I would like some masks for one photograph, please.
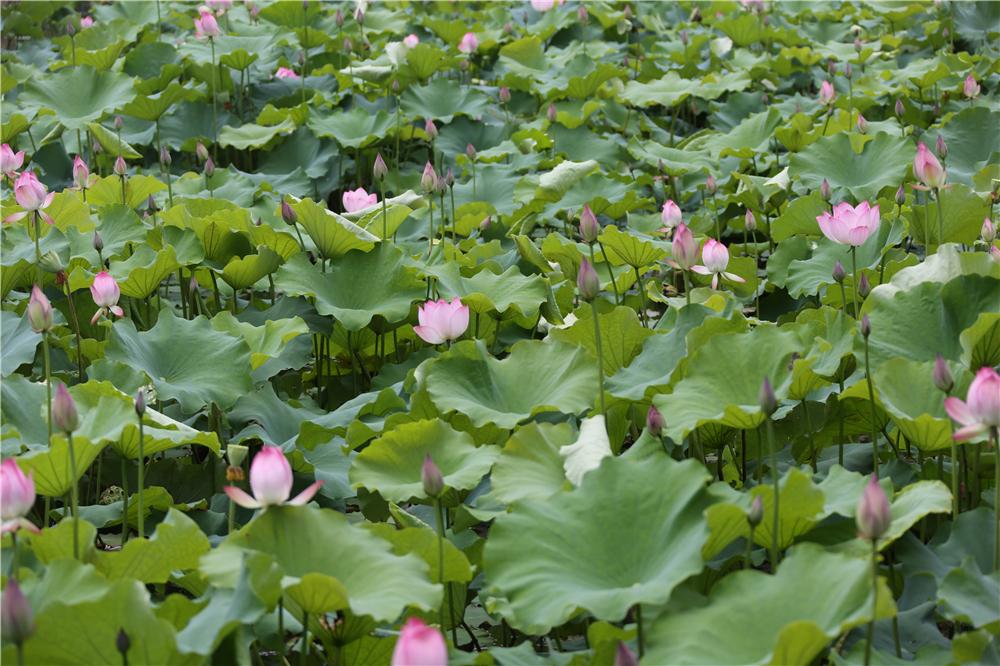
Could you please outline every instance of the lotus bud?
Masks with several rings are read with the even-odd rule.
[[[297,214],[286,199],[282,199],[281,206],[281,216],[284,222],[293,227],[297,221]]]
[[[377,181],[383,181],[388,172],[388,168],[380,152],[376,156],[373,166],[373,178]]]
[[[499,100],[501,104],[506,104],[510,101],[511,97],[510,89],[506,86],[502,86],[499,90]]]
[[[586,8],[582,2],[578,7],[577,14],[577,19],[581,24],[586,25],[589,21],[589,14]]]
[[[583,258],[578,273],[577,282],[577,286],[580,298],[588,302],[592,301],[597,297],[600,292],[600,280],[592,264],[585,258]]]
[[[981,229],[981,238],[985,243],[990,244],[995,240],[997,235],[996,228],[990,219],[991,218],[985,217]]]
[[[89,167],[79,154],[74,159],[72,170],[74,183],[78,188],[83,189],[87,187],[90,175]]]
[[[121,130],[123,125],[123,120],[121,116],[120,115],[116,115],[114,119],[114,128],[117,130]]]
[[[436,664],[444,665],[448,663],[448,648],[444,637],[437,628],[426,625],[420,618],[410,617],[403,626],[395,645],[391,659],[390,666],[413,666],[419,664]]]
[[[338,29],[342,28],[344,21],[344,14],[340,8],[338,8],[335,13],[334,20],[335,18],[335,23]]]
[[[153,212],[160,210],[156,200],[153,194],[150,194],[147,198],[146,205],[147,203],[147,209]]]
[[[394,79],[392,83],[392,92],[394,95],[398,95],[400,91],[400,87],[398,79]]]
[[[825,177],[821,183],[820,190],[821,196],[823,200],[829,202],[832,195],[830,185],[827,179]]]
[[[550,123],[556,121],[557,115],[557,111],[556,107],[553,103],[549,103],[547,110],[547,118]]]
[[[940,158],[944,159],[947,157],[948,149],[943,136],[939,134],[937,137],[935,147],[936,151]]]
[[[432,119],[427,119],[425,122],[425,131],[432,140],[438,137],[439,133],[437,128],[435,124]]]
[[[835,75],[837,71],[836,61],[831,58],[828,62],[828,73],[831,77]]]
[[[514,28],[512,23],[508,21],[507,23],[506,21],[502,27],[503,34],[508,36],[512,35],[514,31]]]
[[[579,228],[580,235],[583,241],[591,245],[596,242],[600,231],[600,226],[592,210],[587,203],[584,206],[580,215]]]
[[[646,420],[646,426],[651,435],[655,437],[660,437],[662,433],[662,430],[665,425],[665,420],[660,412],[655,407],[651,405],[647,413]]]
[[[137,391],[134,403],[134,407],[136,414],[141,418],[145,414],[146,408],[146,401],[145,390],[140,387]]]
[[[50,250],[41,256],[40,265],[44,271],[49,273],[58,274],[65,271],[65,267],[60,258],[54,251]]]
[[[195,275],[193,273],[188,285],[189,287],[189,292],[192,297],[199,293],[199,284]]]
[[[428,497],[436,498],[440,496],[444,489],[444,482],[440,468],[434,462],[431,456],[428,454],[425,456],[421,470],[421,479],[424,492]]]
[[[359,25],[363,25],[365,17],[364,11],[361,6],[358,6],[354,14],[354,19]]]
[[[68,35],[72,37],[75,35],[76,29],[74,24],[70,21],[71,22],[68,22],[65,29],[66,29],[67,36]]]
[[[35,627],[32,609],[28,600],[22,592],[16,579],[12,577],[8,577],[6,586],[3,592],[0,604],[0,616],[5,636],[17,645],[21,645],[35,632]]]
[[[714,195],[717,191],[718,188],[717,183],[712,174],[709,174],[706,179],[706,192],[710,195]]]
[[[835,263],[832,273],[832,276],[835,282],[839,284],[843,283],[846,277],[846,272],[843,265],[839,259]]]
[[[433,192],[437,186],[437,175],[432,164],[428,161],[425,165],[421,178],[421,186],[425,193]]]
[[[866,313],[862,318],[860,325],[860,329],[862,336],[866,339],[870,336],[871,332],[871,328],[870,319]]]
[[[161,165],[165,168],[169,168],[172,162],[172,159],[169,151],[166,146],[162,146],[160,151],[160,155],[159,157]]]
[[[488,216],[483,219],[479,225],[480,232],[485,233],[489,229],[492,224],[492,216]]]
[[[859,536],[865,539],[876,540],[885,533],[891,523],[891,515],[888,497],[878,482],[877,477],[873,474],[865,488],[857,505],[856,520]]]
[[[697,23],[701,22],[703,18],[699,8],[696,6],[691,12],[689,16],[689,21]]]
[[[859,297],[863,299],[871,292],[871,288],[868,276],[864,272],[859,279],[857,288]]]
[[[769,379],[765,377],[762,383],[758,398],[761,409],[764,414],[769,417],[777,410],[777,399]]]
[[[43,333],[51,330],[53,323],[53,310],[50,302],[38,285],[34,285],[32,289],[30,298],[26,310],[27,317],[32,330],[37,333]]]
[[[857,129],[860,134],[867,134],[869,127],[867,120],[865,119],[863,115],[859,113],[856,123]]]
[[[203,143],[199,141],[196,145],[195,153],[199,161],[203,163],[209,159],[209,154],[206,147]]]
[[[450,166],[443,179],[443,185],[449,188],[453,187],[455,180],[453,171]]]
[[[214,161],[210,157],[205,161],[204,168],[204,174],[207,178],[211,178],[214,175],[215,167]]]
[[[687,30],[680,30],[679,37],[681,42],[683,46],[687,46],[689,42],[689,35]]]
[[[948,365],[942,355],[938,354],[936,357],[932,375],[935,386],[941,391],[948,394],[954,386],[954,382],[952,374]]]
[[[131,643],[130,639],[124,628],[120,628],[116,638],[116,648],[123,657],[123,664],[128,662],[124,658],[130,649]]]
[[[96,252],[101,253],[104,248],[104,244],[103,239],[98,230],[95,229],[92,239],[92,244],[93,248]]]
[[[973,74],[970,73],[966,78],[963,85],[963,93],[967,98],[972,99],[978,96],[981,90],[981,86],[977,82]]]
[[[745,226],[748,231],[755,231],[757,228],[756,218],[750,209],[747,209],[745,213]]]
[[[897,190],[895,194],[895,201],[898,206],[902,206],[905,201],[906,195],[904,185],[901,184]]]
[[[761,498],[759,495],[754,497],[749,511],[747,515],[747,519],[749,524],[752,528],[756,528],[762,521],[764,513],[763,508],[763,503]]]
[[[863,44],[860,38],[855,38],[854,43],[854,47],[856,52],[859,53],[861,52],[863,48]]]
[[[626,20],[630,20],[633,15],[630,5],[625,5],[623,12],[623,18]]]
[[[638,666],[639,661],[633,652],[624,641],[619,641],[617,646],[615,655],[614,666]]]
[[[114,163],[113,168],[114,173],[120,177],[124,177],[127,172],[127,166],[125,161],[120,154],[116,159]]]
[[[53,399],[52,412],[52,421],[54,426],[60,431],[66,433],[70,433],[76,430],[79,424],[79,418],[75,402],[64,384],[60,383],[57,387],[56,394]]]
[[[849,79],[849,80],[852,79],[853,70],[852,65],[849,61],[845,66],[845,77]]]

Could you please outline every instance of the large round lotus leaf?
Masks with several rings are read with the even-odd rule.
[[[968,187],[960,183],[955,183],[941,191],[941,201],[944,224],[943,229],[944,242],[956,242],[972,244],[979,238],[983,220],[990,215],[991,206]],[[936,201],[926,205],[914,205],[905,217],[909,220],[910,233],[916,243],[936,246],[941,243],[938,222],[939,217]]]
[[[176,509],[170,508],[165,519],[156,526],[156,530],[149,539],[137,539],[129,541],[121,550],[100,554],[96,561],[97,568],[110,579],[125,578],[134,578],[146,583],[166,583],[174,570],[196,569],[201,555],[211,550],[208,538],[191,518]]]
[[[31,362],[35,356],[36,349],[42,340],[42,335],[33,331],[27,316],[20,317],[13,312],[4,309],[0,314],[0,359],[0,374],[6,376],[12,373],[23,364]]]
[[[650,265],[666,256],[666,251],[649,240],[641,239],[629,231],[622,231],[615,226],[609,224],[601,233],[599,239],[603,246],[610,254],[608,258],[628,265],[634,268],[640,268]]]
[[[354,148],[365,147],[381,139],[394,124],[394,117],[382,111],[373,114],[362,108],[358,107],[347,111],[336,111],[328,116],[311,115],[307,124],[316,136],[332,138],[345,148]]]
[[[322,315],[333,315],[348,331],[357,331],[367,326],[374,316],[380,316],[391,322],[399,322],[408,316],[413,302],[422,299],[425,293],[420,280],[404,265],[402,252],[393,245],[383,244],[371,252],[353,251],[336,260],[327,272],[323,273],[302,254],[295,256],[280,268],[275,276],[275,284],[286,293],[293,295],[305,295],[314,297],[317,311]],[[360,281],[357,276],[366,276]]]
[[[902,181],[915,153],[915,146],[911,140],[881,132],[865,144],[860,153],[854,151],[848,133],[839,133],[815,142],[801,152],[792,154],[789,164],[791,177],[809,189],[818,189],[825,178],[832,189],[844,188],[858,201],[871,197],[884,187],[889,186],[897,187]]]
[[[604,371],[606,375],[610,376],[629,364],[642,348],[645,340],[656,333],[642,326],[636,313],[632,308],[618,306],[609,311],[598,314]],[[550,335],[552,339],[583,347],[597,358],[596,335],[593,318],[593,309],[587,305],[576,310],[577,321],[567,328],[553,329]]]
[[[509,356],[501,361],[493,357],[482,340],[461,342],[429,364],[422,374],[426,389],[434,405],[445,414],[454,411],[467,416],[477,428],[491,423],[501,428],[511,429],[521,422],[537,414],[548,412],[575,414],[590,408],[597,398],[598,376],[595,360],[583,350],[561,343],[550,343],[531,340],[519,342],[511,348]]]
[[[774,576],[755,571],[741,571],[730,575],[715,586],[706,606],[692,610],[662,615],[647,632],[649,648],[643,660],[653,664],[691,665],[708,664],[724,665],[767,664],[807,665],[830,642],[845,631],[868,621],[872,614],[871,565],[869,559],[831,553],[816,545],[804,544],[796,548],[781,564]],[[884,578],[879,578],[877,618],[895,616],[895,606]]]
[[[151,379],[160,400],[177,400],[184,413],[191,414],[213,403],[224,409],[228,408],[242,395],[252,390],[250,358],[250,349],[242,339],[214,330],[208,320],[202,316],[189,320],[176,317],[168,310],[162,310],[155,326],[148,331],[138,332],[129,319],[115,322],[105,352],[105,359],[124,363],[142,371]]]
[[[355,459],[351,466],[350,479],[353,485],[377,492],[389,501],[400,503],[416,498],[428,499],[421,482],[421,471],[425,456],[429,455],[440,469],[446,486],[458,490],[467,490],[475,487],[488,471],[499,454],[499,448],[492,446],[477,447],[473,438],[467,433],[456,431],[444,421],[437,419],[412,422],[397,426],[367,446]]]
[[[118,282],[122,295],[138,299],[145,298],[154,292],[164,279],[178,269],[180,265],[177,261],[174,248],[168,245],[158,252],[147,245],[139,245],[131,256],[124,260],[111,262],[110,271]]]
[[[869,341],[873,369],[889,359],[900,357],[918,361],[932,360],[939,354],[950,360],[960,360],[963,350],[960,341],[961,333],[976,322],[980,313],[1000,311],[1000,280],[991,277],[976,275],[962,275],[943,285],[937,282],[924,282],[904,291],[876,287],[866,300],[862,310],[869,315],[872,331]]]
[[[487,269],[481,270],[470,277],[463,276],[456,262],[427,268],[424,272],[435,278],[438,290],[442,298],[460,297],[463,303],[469,306],[472,312],[483,314],[495,312],[502,315],[510,311],[520,316],[533,317],[537,316],[539,307],[546,301],[547,295],[546,283],[543,278],[537,275],[525,276],[514,266],[499,274]]]
[[[983,128],[1000,126],[1000,112],[985,106],[976,106],[963,109],[948,120],[942,129],[929,130],[920,138],[929,147],[935,146],[938,135],[942,136],[947,146],[946,168],[949,182],[959,182],[971,186],[973,176],[991,161],[995,166],[1000,148],[995,135],[991,137],[984,137]]]
[[[493,496],[507,504],[527,499],[543,499],[551,496],[563,489],[569,487],[564,468],[564,460],[560,453],[561,447],[573,444],[575,436],[570,424],[530,423],[517,429],[507,441],[491,473],[490,479]]]
[[[88,122],[99,119],[104,113],[123,106],[132,100],[135,95],[132,78],[120,73],[100,72],[89,66],[82,65],[78,67],[67,67],[53,74],[30,79],[25,85],[24,91],[17,99],[24,108],[52,110],[61,124],[70,130],[85,129]]]
[[[234,547],[265,552],[273,557],[286,576],[303,577],[311,573],[325,574],[339,581],[347,591],[351,611],[360,615],[369,615],[379,621],[394,621],[408,605],[427,610],[438,607],[442,589],[428,580],[428,565],[419,557],[412,554],[398,556],[393,554],[390,544],[364,529],[350,524],[344,515],[335,511],[303,507],[284,506],[268,508],[244,528],[227,538],[223,546],[224,551]]]
[[[960,568],[955,568],[944,578],[938,590],[938,601],[942,614],[949,619],[966,623],[977,628],[983,627],[995,634],[1000,630],[1000,603],[996,603],[1000,596],[1000,570],[987,575],[980,571],[974,558],[968,557]]]
[[[480,117],[491,100],[477,90],[460,85],[457,81],[446,78],[436,78],[425,86],[411,86],[403,94],[401,98],[403,109],[407,114],[421,118],[434,120],[446,124],[451,122],[457,112],[471,117]]]
[[[580,608],[600,619],[619,622],[633,605],[641,603],[658,604],[666,602],[675,586],[703,569],[701,549],[709,534],[704,514],[711,501],[704,487],[709,475],[693,461],[677,462],[664,456],[642,461],[623,458],[606,458],[600,467],[586,475],[578,489],[543,500],[527,500],[514,506],[511,512],[496,519],[485,548],[483,564],[488,583],[487,608],[501,613],[512,626],[527,633],[542,634],[568,620]]]

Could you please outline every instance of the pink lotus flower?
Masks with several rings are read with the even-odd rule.
[[[38,285],[34,285],[31,294],[28,305],[26,309],[26,314],[30,325],[33,331],[38,333],[49,331],[53,325],[53,310],[50,302]]]
[[[403,42],[405,46],[411,49],[415,47],[419,44],[419,37],[415,34],[411,33],[404,38]]]
[[[14,153],[10,145],[5,143],[0,148],[0,173],[12,180],[17,176],[16,171],[22,167],[25,155],[24,150]]]
[[[46,188],[38,179],[32,171],[25,171],[17,179],[14,185],[14,194],[16,202],[25,210],[21,212],[12,214],[2,221],[7,222],[13,222],[24,218],[30,213],[37,212],[48,224],[54,224],[54,220],[48,214],[43,212],[51,203],[55,195],[54,191],[49,193]]]
[[[676,227],[683,221],[682,213],[678,205],[672,200],[668,200],[662,205],[661,216],[661,220],[664,226],[660,231],[668,231]]]
[[[310,501],[324,483],[321,479],[313,483],[295,497],[289,500],[293,484],[293,476],[291,467],[281,449],[272,445],[265,445],[253,459],[249,474],[249,482],[253,496],[234,486],[225,486],[224,490],[228,497],[238,505],[247,508],[262,508],[284,504],[296,506],[301,506]]]
[[[393,652],[391,666],[448,666],[448,652],[445,640],[439,630],[426,624],[420,618],[410,617],[402,628]]]
[[[0,517],[2,517],[2,533],[12,532],[22,528],[26,528],[36,533],[41,531],[29,521],[25,517],[33,507],[35,500],[35,488],[32,476],[25,476],[13,458],[6,458],[0,465]]]
[[[468,328],[470,312],[468,307],[462,303],[460,298],[454,298],[449,302],[443,299],[435,301],[428,301],[418,308],[418,315],[419,325],[414,327],[414,331],[423,341],[434,345],[460,338]]]
[[[682,270],[691,270],[697,260],[698,246],[691,231],[685,224],[681,223],[677,228],[672,242],[673,260],[670,262],[673,266]]]
[[[287,67],[280,67],[276,70],[275,77],[281,79],[298,79],[299,75],[292,69]]]
[[[213,39],[222,33],[215,18],[206,8],[202,8],[199,18],[194,21],[196,39]]]
[[[85,16],[81,18],[80,23],[81,28],[84,29],[89,28],[93,26],[95,21],[91,16]]]
[[[92,326],[102,316],[107,316],[109,312],[119,317],[124,316],[124,311],[117,304],[120,297],[120,287],[112,276],[107,271],[101,271],[95,277],[90,289],[94,301],[98,308],[91,320]]]
[[[963,85],[963,92],[966,97],[970,99],[973,99],[978,96],[981,90],[981,86],[977,82],[973,74],[970,73],[966,78]]]
[[[865,201],[854,207],[844,201],[834,207],[832,216],[828,211],[816,218],[821,230],[825,236],[837,243],[848,245],[855,247],[862,245],[879,227],[880,221],[880,210],[878,205],[872,207]]]
[[[914,173],[924,186],[931,189],[939,189],[945,184],[947,177],[946,171],[938,160],[922,141],[918,146],[917,152],[914,159],[913,167]]]
[[[855,517],[859,536],[864,539],[877,540],[889,527],[891,523],[891,514],[889,501],[885,492],[878,483],[877,476],[873,474],[859,499]]]
[[[691,267],[692,271],[705,275],[712,275],[712,288],[717,289],[720,275],[728,280],[741,283],[746,282],[743,278],[733,273],[726,272],[729,260],[729,252],[725,245],[709,237],[702,249],[702,260],[705,265],[695,265]]]
[[[233,4],[233,0],[206,0],[207,5],[212,9],[215,10],[218,15],[222,15],[226,10],[231,8]]]
[[[467,32],[462,38],[458,46],[459,51],[466,54],[470,54],[476,51],[479,46],[479,41],[474,32]]]
[[[531,7],[538,12],[545,12],[553,8],[556,4],[555,0],[530,0]]]
[[[74,159],[72,170],[74,182],[77,187],[84,190],[88,185],[90,174],[89,167],[79,154]]]
[[[985,217],[981,229],[981,239],[986,243],[991,243],[997,238],[997,231],[995,226],[992,222],[989,217]]]
[[[832,105],[835,100],[836,92],[833,86],[830,82],[825,80],[821,85],[819,93],[819,100],[822,105]]]
[[[862,134],[867,134],[869,127],[867,121],[861,113],[859,113],[856,123],[857,131]]]
[[[991,367],[982,367],[969,387],[965,403],[957,397],[949,397],[943,402],[949,417],[963,426],[952,435],[958,441],[972,439],[985,433],[991,428],[1000,427],[1000,375]]]
[[[356,190],[343,192],[342,200],[345,212],[352,213],[376,204],[378,200],[377,194],[374,193],[368,194],[363,187]]]

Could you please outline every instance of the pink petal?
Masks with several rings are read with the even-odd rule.
[[[718,274],[714,274],[713,276],[711,285],[713,290],[716,290],[718,286]]]
[[[103,308],[99,308],[94,314],[90,322],[92,326],[96,323],[103,313]]]
[[[713,273],[710,270],[704,266],[700,265],[696,265],[691,267],[691,271],[704,275],[709,275]]]
[[[445,339],[436,328],[429,326],[421,326],[419,325],[414,327],[414,331],[421,339],[430,344],[439,344],[443,343]]]
[[[738,275],[729,272],[725,272],[721,275],[727,279],[731,281],[745,284],[746,280]]]
[[[964,441],[976,438],[986,433],[988,429],[985,424],[974,424],[962,428],[954,432],[953,437],[954,441]]]
[[[124,312],[122,308],[119,306],[115,305],[110,307],[111,312],[115,314],[115,315],[119,317],[123,317],[124,316]]]
[[[976,424],[976,419],[968,405],[957,397],[949,397],[944,400],[944,407],[949,416],[955,421],[965,426]]]
[[[848,238],[849,244],[853,246],[860,246],[866,241],[870,233],[868,228],[864,226],[855,226],[848,231]]]
[[[325,482],[322,480],[318,480],[309,486],[296,496],[290,500],[286,502],[286,504],[296,506],[302,506],[309,502],[322,486]]]
[[[15,213],[3,219],[3,223],[15,222],[20,220],[27,216],[27,211],[23,211],[18,213]]]
[[[229,498],[238,505],[246,508],[250,508],[254,509],[259,508],[263,505],[241,489],[233,486],[224,486],[224,491]]]

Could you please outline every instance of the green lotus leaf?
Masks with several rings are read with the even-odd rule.
[[[144,208],[149,196],[167,189],[165,183],[155,177],[140,175],[130,175],[126,180],[125,204],[131,209]],[[97,180],[87,191],[87,202],[91,205],[98,208],[109,205],[123,203],[121,181],[119,177],[112,175]]]
[[[677,664],[808,664],[830,642],[842,633],[871,619],[873,607],[870,562],[865,559],[827,552],[812,543],[797,546],[773,576],[757,571],[739,571],[728,576],[713,588],[707,606],[661,616],[649,630],[649,648],[645,657],[650,663]],[[879,578],[877,618],[892,617],[896,612],[891,593],[884,578]],[[754,631],[744,631],[745,617],[754,616]],[[710,636],[726,635],[727,640],[713,640]]]
[[[252,387],[250,375],[250,349],[242,339],[214,330],[208,320],[202,316],[189,320],[178,318],[168,310],[162,310],[153,329],[139,333],[129,320],[121,320],[112,327],[105,353],[106,359],[124,363],[144,372],[153,384],[160,400],[176,400],[184,413],[191,414],[213,403],[224,409],[233,405],[240,396],[250,391]],[[200,350],[196,355],[189,352],[195,349]]]
[[[982,573],[973,557],[969,557],[961,566],[951,570],[941,583],[938,592],[938,603],[942,614],[949,619],[966,623],[976,628],[984,628],[995,634],[1000,627],[1000,606],[995,602],[1000,596],[1000,572]]]
[[[962,362],[969,368],[977,369],[986,366],[995,366],[1000,365],[1000,313],[992,312],[985,312],[980,314],[975,323],[964,331],[959,338],[963,349]]]
[[[642,326],[635,311],[630,307],[618,306],[609,311],[597,314],[599,318],[604,374],[611,376],[629,364],[639,353],[646,339],[656,333]],[[549,335],[552,339],[583,347],[597,359],[597,351],[592,309],[588,305],[578,309],[575,313],[577,321],[567,328],[553,329]]]
[[[408,605],[425,609],[437,608],[441,598],[441,587],[428,582],[428,565],[416,555],[398,556],[392,553],[390,544],[360,527],[351,525],[344,515],[331,510],[287,506],[268,508],[248,525],[225,540],[222,552],[233,547],[263,552],[273,557],[286,576],[303,577],[311,573],[325,574],[339,581],[347,591],[352,613],[369,615],[378,621],[393,621]]]
[[[170,509],[165,519],[157,525],[156,530],[150,538],[130,540],[119,552],[101,553],[96,562],[97,568],[110,579],[137,579],[145,583],[165,583],[176,570],[196,569],[201,555],[211,550],[208,538],[191,518],[174,509]]]
[[[944,216],[944,242],[955,242],[971,244],[978,239],[984,218],[989,216],[991,206],[965,185],[957,183],[941,191],[941,203]],[[915,242],[937,245],[941,242],[938,221],[938,208],[934,202],[927,205],[914,205],[907,216]]]
[[[677,585],[702,570],[701,548],[709,534],[703,514],[711,502],[704,486],[709,476],[693,461],[678,463],[664,456],[642,461],[610,457],[585,477],[578,489],[543,500],[525,500],[494,521],[483,555],[487,586],[487,608],[502,615],[515,628],[538,635],[565,622],[580,608],[600,619],[619,622],[634,604],[663,604]]]
[[[479,117],[491,102],[486,96],[474,89],[462,86],[458,82],[445,78],[435,78],[427,86],[410,86],[401,97],[401,103],[406,114],[450,124],[457,112],[472,117]]]
[[[367,252],[372,249],[379,238],[340,215],[324,208],[307,198],[291,204],[298,217],[298,222],[314,242],[322,257],[329,259],[345,255],[352,250],[360,250]]]
[[[529,423],[515,430],[504,446],[491,473],[492,494],[502,502],[509,504],[528,499],[545,499],[568,487],[563,465],[564,460],[559,451],[561,447],[573,444],[575,436],[569,424]]]
[[[224,126],[219,133],[219,146],[230,146],[242,150],[253,148],[261,148],[267,145],[277,137],[290,134],[296,129],[294,123],[287,119],[281,123],[271,126],[265,126],[249,123],[238,127]]]
[[[373,114],[362,108],[357,107],[347,111],[338,111],[326,116],[311,115],[307,123],[308,127],[316,136],[332,138],[345,148],[361,148],[366,147],[381,139],[394,123],[393,117],[381,110]]]
[[[319,573],[306,573],[297,583],[293,584],[285,589],[285,594],[306,612],[312,614],[321,614],[341,610],[349,607],[348,592],[342,583],[336,578]]]
[[[3,310],[0,314],[0,366],[0,374],[5,377],[14,372],[22,365],[33,361],[37,347],[42,342],[42,334],[33,331],[26,315],[20,316],[8,310]]]
[[[173,105],[187,96],[190,92],[176,81],[172,81],[166,87],[154,94],[139,94],[130,102],[122,107],[122,112],[128,115],[148,121],[156,121],[170,110]],[[140,157],[137,153],[134,157]],[[103,146],[108,150],[108,146]]]
[[[156,290],[164,279],[173,273],[180,267],[180,263],[176,260],[175,252],[172,246],[167,246],[158,252],[146,245],[140,245],[131,256],[122,261],[113,261],[109,270],[118,282],[122,295],[140,299],[146,298]]]
[[[73,436],[72,443],[76,466],[76,473],[74,477],[68,443],[64,434],[53,434],[49,448],[43,449],[36,449],[18,457],[18,464],[25,473],[33,475],[36,492],[40,495],[50,497],[59,497],[68,493],[74,482],[80,479],[105,446],[106,441],[92,442],[84,436]],[[45,405],[43,396],[41,404]]]
[[[494,312],[499,315],[510,314],[533,318],[537,316],[539,307],[545,302],[547,292],[544,279],[537,275],[525,276],[514,266],[499,274],[487,268],[467,277],[462,275],[457,264],[449,263],[424,269],[425,274],[434,278],[440,294],[442,298],[460,297],[463,303],[475,313],[486,314]]]
[[[112,154],[120,154],[127,159],[140,159],[142,155],[124,140],[120,140],[117,134],[109,130],[98,122],[92,122],[87,124],[87,128],[103,149]]]
[[[885,186],[898,186],[906,174],[915,153],[915,148],[910,140],[880,132],[857,152],[852,146],[849,134],[841,133],[819,140],[789,158],[790,176],[809,189],[818,189],[825,177],[832,189],[844,188],[858,201],[872,197]]]
[[[457,431],[441,420],[422,420],[401,425],[384,434],[361,451],[351,466],[350,479],[354,487],[376,491],[387,500],[399,503],[409,501],[414,498],[425,500],[429,499],[424,490],[421,479],[421,469],[425,456],[430,456],[441,471],[446,487],[461,491],[473,488],[489,470],[499,453],[499,449],[491,446],[477,447],[474,440],[469,434]]]
[[[62,69],[56,73],[33,78],[26,83],[24,91],[18,98],[18,103],[27,109],[45,109],[53,111],[61,124],[69,130],[85,130],[89,122],[99,120],[104,113],[121,108],[135,97],[132,79],[124,74],[97,70],[87,65]]]
[[[274,272],[282,264],[282,258],[268,247],[261,245],[256,248],[257,253],[244,256],[231,258],[226,264],[221,274],[222,279],[233,289],[245,289],[250,287],[266,276]]]
[[[1000,146],[994,137],[984,137],[982,131],[984,127],[996,126],[1000,121],[1000,113],[985,106],[976,106],[963,109],[949,119],[942,128],[930,130],[921,136],[921,140],[929,147],[935,146],[939,134],[945,141],[947,146],[946,168],[948,175],[948,182],[972,185],[974,175],[981,169],[992,163],[995,171]]]
[[[427,366],[422,378],[431,401],[443,413],[455,411],[468,417],[477,428],[491,423],[501,428],[510,429],[537,414],[548,412],[576,414],[590,408],[594,403],[597,390],[597,367],[588,353],[563,343],[524,341],[513,345],[507,358],[499,361],[491,355],[482,340],[460,342]]]
[[[726,157],[733,156],[744,158],[749,158],[767,149],[770,140],[774,129],[781,123],[781,113],[773,107],[767,111],[754,114],[745,119],[725,135],[721,133],[708,135],[703,139],[699,138],[685,144],[685,150],[707,150],[714,156]]]
[[[666,251],[649,240],[642,239],[627,231],[622,231],[615,226],[609,225],[604,228],[599,237],[600,242],[610,252],[609,259],[614,258],[634,268],[641,268],[651,265],[667,256]]]
[[[238,321],[234,316],[227,312],[221,312],[211,319],[212,327],[219,331],[243,338],[251,349],[251,367],[255,370],[269,360],[280,355],[291,341],[310,332],[307,324],[299,316],[285,319],[270,319],[264,322],[263,326],[256,326],[250,323]]]
[[[409,527],[400,529],[386,523],[365,523],[364,528],[392,544],[394,553],[400,557],[412,552],[422,558],[428,565],[432,582],[439,583],[438,553],[438,536],[433,530],[420,527]],[[472,567],[466,555],[447,538],[444,542],[444,581],[449,582],[457,582],[464,583],[470,581],[473,575]]]

